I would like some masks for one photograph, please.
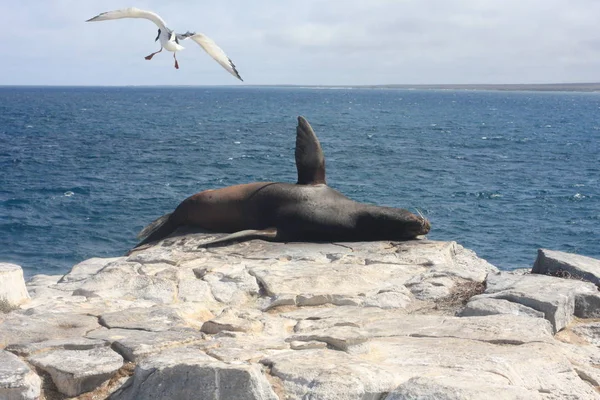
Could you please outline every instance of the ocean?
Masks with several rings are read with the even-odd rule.
[[[255,181],[296,181],[294,154],[296,117],[301,114],[309,120],[320,139],[326,158],[328,184],[354,200],[421,211],[433,224],[428,239],[457,241],[500,268],[507,270],[532,266],[538,247],[566,251],[600,258],[600,93],[501,91],[242,87],[73,87],[0,87],[0,261],[21,264],[27,277],[37,274],[63,274],[84,258],[120,256],[137,243],[136,232],[156,218],[174,209],[184,198],[202,190]]]

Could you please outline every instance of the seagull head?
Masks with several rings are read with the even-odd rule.
[[[161,29],[158,29],[158,34],[155,40],[155,42],[159,40],[161,33]]]

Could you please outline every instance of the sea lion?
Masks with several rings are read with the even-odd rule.
[[[257,237],[277,241],[351,241],[408,240],[428,233],[430,229],[429,221],[404,209],[365,204],[354,201],[326,185],[324,156],[319,142],[311,126],[305,118],[298,117],[295,155],[299,181],[295,184],[275,182],[261,182],[237,185],[219,189],[203,191],[187,198],[171,213],[161,217],[142,230],[137,237],[144,238],[136,247],[163,239],[182,226],[194,226],[208,231],[232,234],[205,244],[214,244],[227,241]]]

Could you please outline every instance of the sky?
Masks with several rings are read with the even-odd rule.
[[[186,48],[178,54],[180,69],[174,70],[172,54],[164,51],[148,61],[143,57],[161,48],[154,41],[158,29],[150,20],[128,19],[88,23],[84,21],[102,12],[131,6],[157,12],[175,32],[197,31],[211,37],[235,63],[246,84],[257,85],[289,84],[302,85],[439,84],[563,83],[570,82],[600,82],[600,1],[595,0],[202,0],[1,0],[0,5],[0,85],[243,85],[211,59],[197,44],[189,40],[182,43]]]

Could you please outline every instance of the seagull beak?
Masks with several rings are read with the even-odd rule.
[[[161,34],[161,30],[159,28],[158,30],[158,34],[155,40],[155,42],[159,40]]]

